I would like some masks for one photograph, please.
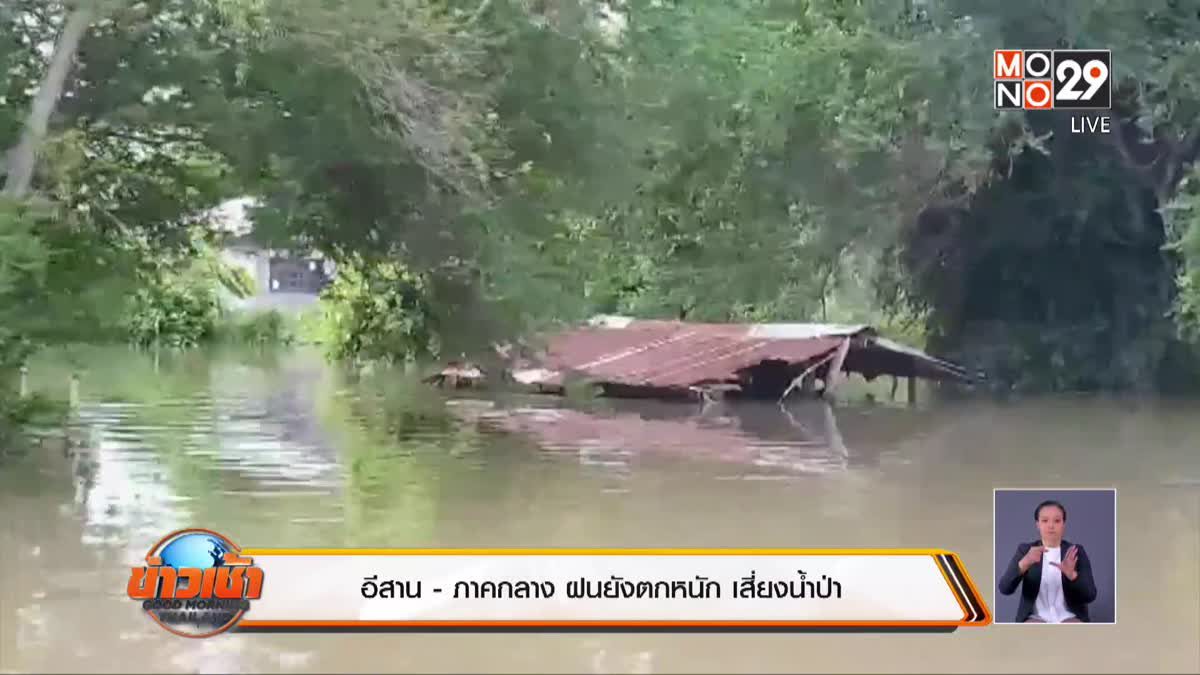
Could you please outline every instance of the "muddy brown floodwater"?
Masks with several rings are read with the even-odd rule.
[[[624,404],[585,415],[546,399],[452,400],[398,375],[349,378],[304,352],[276,355],[196,354],[155,359],[123,350],[88,350],[72,357],[84,371],[69,452],[53,442],[3,459],[0,475],[0,672],[655,672],[1200,672],[1200,401],[1107,400],[1068,398],[933,405],[918,410],[841,405],[830,415],[816,404],[797,404],[788,419],[769,406],[698,408],[650,403]],[[943,635],[479,634],[269,635],[229,634],[210,640],[179,639],[160,630],[124,594],[127,570],[157,538],[176,527],[208,526],[252,547],[486,547],[944,547],[958,552],[993,608],[992,489],[996,487],[1115,486],[1119,492],[1117,624],[1062,627],[991,626]],[[35,386],[60,394],[66,367],[52,361],[35,368]],[[498,422],[497,409],[523,408],[522,415]]]

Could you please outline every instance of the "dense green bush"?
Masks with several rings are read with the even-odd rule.
[[[47,256],[44,245],[34,232],[39,215],[26,205],[0,200],[0,447],[4,447],[12,429],[26,417],[26,411],[16,395],[16,377],[19,369],[34,348],[22,325],[24,300],[43,286]]]
[[[30,204],[0,199],[0,367],[9,362],[9,358],[20,357],[12,352],[16,345],[25,343],[32,305],[45,295],[47,270],[50,258],[49,247],[38,234],[39,226],[52,215],[49,211],[36,208]]]
[[[332,358],[392,362],[439,356],[440,349],[433,309],[428,300],[428,287],[424,279],[408,271],[402,264],[394,262],[367,263],[357,261],[339,266],[338,278],[322,293],[322,318],[319,338]]]
[[[174,276],[169,274],[162,277],[150,279],[127,300],[121,322],[131,342],[143,346],[156,344],[174,347],[194,347],[206,341],[214,335],[221,313],[220,301],[215,287],[207,280],[189,275]]]
[[[135,291],[126,299],[120,323],[127,340],[142,346],[156,344],[169,347],[188,348],[222,338],[230,338],[240,342],[260,343],[281,341],[284,334],[281,317],[272,314],[242,317],[229,313],[222,300],[222,289],[236,297],[245,297],[253,292],[253,281],[245,271],[222,262],[210,247],[198,243],[187,255],[175,262],[182,270],[178,270],[168,262],[143,275]]]
[[[53,215],[51,210],[31,204],[0,200],[0,455],[12,445],[14,435],[18,427],[51,408],[47,402],[39,398],[19,398],[18,380],[20,368],[34,352],[36,332],[45,316],[30,310],[45,300],[49,291],[47,283],[47,269],[50,259],[50,248],[37,232]]]
[[[247,345],[289,345],[298,340],[296,324],[277,310],[244,314],[229,314],[223,321],[219,331],[224,342]]]

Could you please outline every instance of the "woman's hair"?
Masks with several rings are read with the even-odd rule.
[[[1065,507],[1059,502],[1055,500],[1047,500],[1042,502],[1035,508],[1034,517],[1035,522],[1039,519],[1041,510],[1045,507],[1051,506],[1056,507],[1062,512],[1064,523],[1067,519],[1067,513]]]

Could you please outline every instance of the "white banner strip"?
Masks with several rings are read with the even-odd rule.
[[[263,591],[242,620],[242,627],[390,625],[617,625],[621,626],[686,625],[985,625],[991,619],[960,564],[944,562],[954,555],[943,551],[869,551],[780,553],[768,551],[503,551],[479,552],[435,551],[281,551],[243,550],[264,573]]]

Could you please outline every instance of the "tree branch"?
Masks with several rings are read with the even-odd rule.
[[[1190,167],[1200,156],[1200,125],[1190,131],[1181,141],[1170,144],[1168,152],[1168,163],[1164,170],[1162,178],[1157,187],[1156,192],[1162,197],[1173,197],[1176,190]]]
[[[1140,164],[1133,154],[1126,139],[1125,128],[1131,124],[1117,118],[1117,124],[1114,132],[1103,137],[1111,145],[1127,168],[1140,175],[1151,170],[1158,159],[1153,160],[1148,164]]]
[[[32,104],[23,132],[8,161],[9,171],[1,194],[21,199],[29,190],[32,183],[38,149],[47,132],[49,121],[61,96],[78,47],[94,16],[90,7],[80,6],[70,14],[57,43],[49,66]]]
[[[468,21],[468,25],[473,25],[479,22],[492,5],[493,0],[482,0],[482,1],[476,10],[472,14]]]
[[[1153,142],[1138,144],[1156,153],[1149,162],[1138,161],[1126,135],[1126,129],[1130,123],[1119,120],[1113,133],[1105,135],[1104,139],[1116,152],[1124,166],[1146,187],[1152,189],[1162,204],[1172,199],[1189,167],[1200,158],[1200,123],[1181,138],[1173,134],[1159,133]]]

